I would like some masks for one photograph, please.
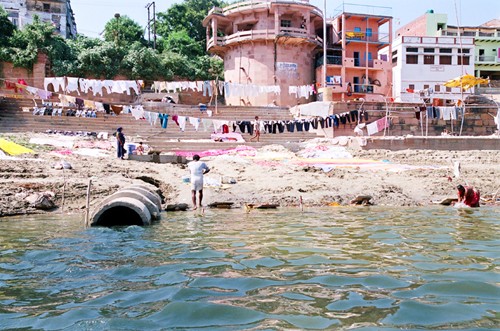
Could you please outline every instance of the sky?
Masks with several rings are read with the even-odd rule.
[[[428,10],[433,9],[435,13],[448,14],[448,24],[455,26],[476,26],[496,18],[500,19],[500,0],[350,0],[345,2],[334,0],[326,0],[326,11],[328,17],[333,17],[336,8],[345,3],[347,8],[364,8],[362,7],[346,5],[349,4],[371,6],[375,13],[393,17],[393,31],[422,15]],[[76,20],[78,33],[91,37],[99,37],[104,28],[106,22],[113,18],[116,13],[128,16],[146,29],[148,17],[147,5],[153,2],[152,0],[147,1],[143,0],[71,0],[71,4]],[[156,0],[155,5],[157,13],[165,11],[180,0]],[[325,0],[310,0],[310,3],[324,10]],[[152,16],[152,5],[150,11]]]

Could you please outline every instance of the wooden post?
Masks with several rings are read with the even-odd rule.
[[[63,186],[62,197],[61,208],[61,212],[64,212],[65,195],[65,187],[66,181],[64,169],[64,165],[62,169],[63,173]]]
[[[87,191],[86,204],[86,208],[85,223],[87,228],[89,225],[90,220],[89,219],[89,215],[90,199],[91,185],[92,181],[90,178],[89,181]]]

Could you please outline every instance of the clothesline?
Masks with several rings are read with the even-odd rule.
[[[85,98],[77,97],[57,92],[51,92],[44,89],[37,88],[29,85],[17,82],[13,82],[3,78],[0,78],[0,80],[4,81],[7,89],[24,90],[28,91],[31,95],[40,97],[40,99],[45,100],[50,100],[54,96],[58,96],[61,102],[66,104],[62,106],[68,107],[70,103],[74,104],[81,100],[81,104],[88,108],[97,109],[101,108],[102,111],[102,105],[109,103],[104,103]],[[137,103],[129,103],[125,105],[137,105]],[[124,105],[122,102],[120,105]]]
[[[211,80],[209,81],[155,81],[151,87],[156,93],[167,92],[165,93],[176,92],[177,90],[184,91],[190,90],[203,93],[203,96],[211,96],[217,92],[221,95],[223,94],[227,97],[235,96],[240,97],[256,96],[263,93],[273,93],[276,95],[280,95],[282,91],[280,85],[268,85],[246,84],[235,83],[223,81],[217,81]],[[298,97],[308,97],[317,92],[314,84],[307,84],[309,85],[293,86],[289,86],[288,94],[294,94]]]
[[[117,93],[130,95],[130,88],[138,95],[140,94],[140,88],[145,83],[141,80],[136,81],[134,80],[103,80],[68,77],[48,77],[44,78],[44,90],[48,92],[48,88],[51,84],[56,94],[60,91],[70,93],[75,92],[80,96],[80,92],[87,93],[92,92],[94,96],[100,95],[103,96],[103,89],[105,89],[108,94]]]

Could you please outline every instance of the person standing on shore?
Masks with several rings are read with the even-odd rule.
[[[117,130],[116,134],[117,144],[117,157],[123,160],[126,152],[125,147],[125,137],[122,131],[123,131],[123,128],[121,127],[120,126]]]
[[[458,185],[457,187],[458,193],[457,191],[458,197],[458,203],[462,203],[470,207],[478,207],[480,206],[479,201],[480,203],[480,193],[478,190],[471,186],[466,186]]]
[[[253,126],[254,136],[249,140],[252,141],[253,141],[255,138],[258,143],[260,140],[260,131],[261,121],[260,121],[258,116],[255,116],[255,120],[253,124]]]
[[[191,176],[190,179],[191,183],[192,195],[193,210],[197,210],[196,197],[196,192],[198,192],[198,199],[199,203],[198,205],[201,209],[202,205],[203,195],[203,186],[204,182],[203,180],[203,176],[210,171],[209,167],[207,166],[205,162],[200,161],[200,156],[196,154],[193,157],[193,161],[189,162],[188,167]]]

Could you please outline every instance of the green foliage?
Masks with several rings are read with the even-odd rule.
[[[200,56],[205,54],[204,50],[200,43],[191,38],[185,30],[181,30],[179,31],[175,31],[169,34],[169,36],[163,40],[164,50],[166,51],[173,52],[190,57]]]
[[[103,40],[78,35],[76,39],[64,39],[55,33],[53,25],[41,21],[36,15],[32,24],[27,25],[21,30],[17,30],[9,21],[5,12],[0,7],[0,61],[13,62],[15,66],[32,69],[39,52],[46,54],[51,62],[54,75],[59,76],[90,77],[110,79],[120,74],[132,79],[155,80],[209,80],[223,77],[223,63],[221,58],[205,55],[205,28],[200,24],[210,8],[223,5],[219,0],[186,0],[180,4],[174,4],[167,12],[158,14],[157,32],[165,38],[158,38],[157,51],[146,47],[146,42],[143,37],[143,28],[138,24],[126,16],[115,17],[106,23]]]
[[[118,16],[120,17],[115,17],[106,23],[104,31],[104,37],[105,41],[109,42],[113,42],[117,45],[122,47],[129,46],[136,42],[146,43],[143,37],[143,28],[137,23],[128,17],[126,16]]]
[[[162,53],[162,64],[165,69],[165,79],[168,80],[182,79],[191,80],[196,80],[195,71],[193,67],[186,56],[180,54],[166,51],[168,52]]]
[[[195,59],[195,66],[194,64],[195,72],[195,77],[199,80],[214,80],[216,79],[223,80],[224,74],[224,66],[223,62],[221,58],[217,56],[211,56],[205,55]]]
[[[224,2],[217,0],[185,0],[184,2],[174,4],[165,12],[158,14],[157,33],[166,39],[172,32],[185,30],[191,38],[198,42],[202,45],[206,45],[206,31],[202,24],[202,22],[210,9],[214,7],[223,7]]]
[[[6,11],[1,7],[0,8],[0,47],[3,47],[8,46],[9,42],[9,38],[12,37],[16,28],[10,21],[8,18]]]
[[[120,73],[121,63],[126,53],[125,49],[118,47],[113,43],[109,42],[103,42],[103,43],[94,47],[86,49],[82,49],[78,56],[79,68],[80,73],[81,72],[85,74],[82,76],[92,76],[110,79]]]
[[[124,73],[126,73],[129,78],[136,79],[150,80],[161,79],[165,71],[162,65],[162,60],[159,54],[153,49],[144,47],[139,43],[135,43],[123,59],[123,65]]]

